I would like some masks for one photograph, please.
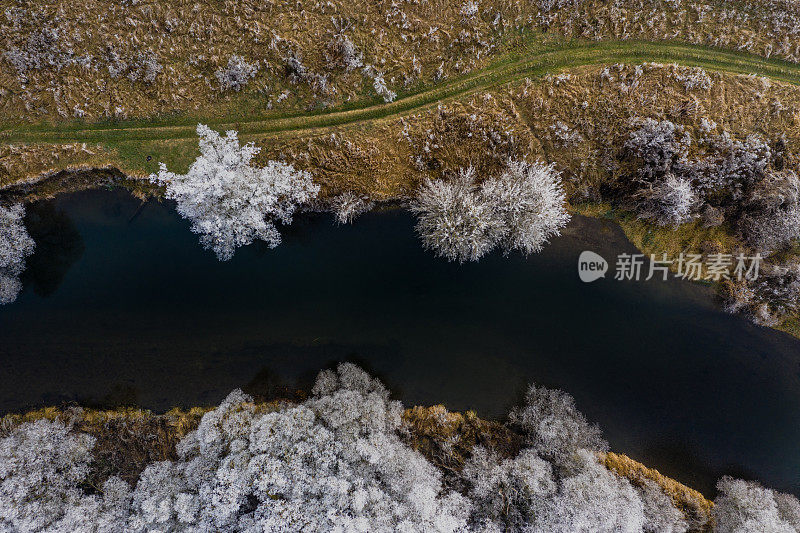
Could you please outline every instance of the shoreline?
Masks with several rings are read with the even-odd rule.
[[[173,408],[163,414],[135,407],[121,407],[113,409],[86,409],[78,407],[65,409],[47,407],[20,413],[9,413],[0,418],[0,435],[23,423],[42,419],[64,421],[97,438],[100,445],[108,448],[99,450],[102,457],[118,457],[138,446],[119,438],[122,433],[143,438],[138,447],[138,456],[123,462],[120,477],[127,481],[135,481],[148,461],[175,459],[174,445],[198,426],[203,415],[217,408],[213,407]],[[445,470],[462,468],[463,460],[453,465],[443,465],[435,462],[435,451],[456,433],[460,439],[460,448],[456,454],[469,454],[470,447],[488,444],[504,458],[514,458],[522,447],[522,436],[510,429],[502,422],[484,420],[471,411],[464,413],[448,411],[442,404],[428,407],[416,406],[405,409],[401,417],[409,431],[408,444]],[[710,520],[714,503],[700,492],[667,476],[624,454],[610,452],[595,452],[600,462],[610,470],[627,479],[637,487],[651,480],[668,494],[677,508],[687,515],[702,516],[704,522]],[[294,401],[278,399],[254,403],[256,410],[269,411],[284,405],[295,405]],[[148,429],[156,437],[148,441],[142,433]],[[442,413],[446,413],[447,423],[441,424]]]

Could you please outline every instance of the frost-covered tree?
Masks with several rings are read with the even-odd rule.
[[[570,464],[577,450],[582,448],[591,450],[604,451],[608,449],[608,445],[604,440],[598,426],[590,424],[576,406],[572,396],[560,390],[550,389],[532,384],[527,391],[524,406],[513,409],[509,415],[510,422],[522,430],[526,437],[526,442],[541,456],[559,465]]]
[[[735,479],[725,476],[717,484],[718,493],[713,512],[715,523],[713,531],[717,533],[748,533],[752,532],[769,533],[795,533],[800,530],[800,522],[798,512],[800,505],[796,498],[790,495],[777,493],[754,482]]]
[[[485,180],[481,187],[481,196],[504,221],[505,230],[502,245],[505,251],[518,250],[526,254],[539,252],[550,238],[560,235],[560,230],[569,222],[570,217],[565,208],[566,199],[558,174],[553,165],[546,165],[540,162],[530,164],[524,161],[510,160],[506,169],[498,178]]]
[[[538,456],[535,451],[528,449],[521,451],[518,456],[512,459],[501,460],[495,455],[481,447],[476,447],[469,461],[465,464],[461,475],[470,487],[469,495],[474,504],[472,522],[487,528],[491,523],[500,531],[506,530],[517,531],[523,530],[533,517],[536,501],[552,497],[557,491],[552,465]]]
[[[234,54],[230,57],[226,66],[220,68],[215,72],[215,76],[220,85],[222,91],[230,90],[239,91],[255,76],[258,70],[259,65],[248,63],[243,57]]]
[[[0,206],[0,306],[15,301],[22,288],[19,275],[25,270],[25,258],[33,253],[35,244],[29,235],[23,223],[25,209],[20,203],[9,207]]]
[[[70,431],[70,428],[59,422],[44,419],[20,425],[7,437],[0,439],[0,530],[20,532],[51,531],[88,531],[111,532],[123,530],[128,508],[129,487],[121,480],[113,476],[102,486],[102,496],[87,495],[80,486],[88,474],[94,439],[87,435]]]
[[[225,138],[201,123],[197,128],[201,154],[191,166],[187,174],[180,175],[169,171],[162,162],[159,172],[151,176],[151,180],[166,187],[166,197],[176,201],[178,213],[192,222],[192,231],[201,235],[200,241],[205,247],[213,250],[221,261],[231,259],[236,248],[260,239],[273,248],[280,243],[281,237],[274,223],[290,224],[295,210],[302,204],[316,197],[320,187],[313,183],[311,175],[280,162],[270,161],[262,169],[251,164],[252,159],[260,150],[251,143],[240,146],[236,131],[227,131]]]
[[[636,194],[639,200],[639,217],[651,220],[659,225],[676,227],[690,221],[694,218],[693,210],[698,203],[698,197],[688,179],[677,177],[670,172],[661,180]]]
[[[411,209],[418,214],[417,230],[425,247],[452,261],[475,261],[499,245],[507,252],[518,250],[526,254],[539,252],[551,237],[558,235],[570,218],[565,208],[565,196],[557,173],[552,166],[538,162],[531,164],[522,161],[510,160],[504,172],[497,177],[488,178],[477,186],[474,168],[461,169],[455,179],[448,181],[425,180]]]
[[[524,531],[532,533],[565,533],[607,531],[638,533],[642,531],[645,523],[644,505],[639,495],[627,479],[619,477],[600,464],[593,452],[586,450],[576,451],[563,475],[555,474],[550,464],[538,457],[532,449],[523,450],[517,457],[501,461],[479,448],[464,468],[463,475],[471,488],[470,496],[473,504],[473,522],[476,531]]]
[[[532,448],[523,449],[516,457],[503,457],[477,446],[461,472],[453,472],[452,484],[464,490],[454,492],[443,484],[442,471],[403,441],[402,404],[392,400],[385,387],[358,367],[346,363],[319,373],[310,398],[300,404],[258,405],[240,391],[234,391],[217,408],[205,414],[196,429],[177,444],[178,460],[157,462],[146,466],[132,491],[121,479],[111,476],[96,495],[85,490],[94,439],[58,422],[43,420],[19,425],[0,441],[0,531],[29,532],[49,531],[148,532],[332,532],[481,532],[524,531],[534,533],[681,531],[679,514],[657,487],[651,495],[601,465],[595,451],[577,448],[556,468]],[[775,494],[773,504],[783,521],[795,523],[800,507],[795,498]],[[558,423],[556,411],[568,419],[575,419],[574,406],[550,411],[550,423]],[[579,439],[578,444],[597,444],[590,439]]]
[[[374,203],[369,198],[357,195],[351,191],[347,191],[335,197],[330,200],[330,206],[338,224],[347,224],[352,223],[355,218],[369,211],[374,207]]]
[[[475,181],[475,170],[471,167],[459,171],[458,176],[448,181],[426,179],[418,192],[416,202],[410,207],[418,217],[416,228],[424,247],[451,261],[475,261],[494,249],[504,234],[504,220],[491,203],[487,203],[481,195]]]
[[[648,533],[684,533],[691,527],[681,511],[674,506],[671,499],[658,484],[651,480],[644,480],[642,486],[637,488],[643,504],[644,520],[643,532]]]
[[[612,532],[627,533],[637,533],[643,530],[645,520],[643,504],[637,493],[628,480],[616,475],[600,464],[592,451],[581,449],[575,453],[566,475],[560,479],[558,491],[553,497],[535,501],[533,525],[527,530],[536,533]]]
[[[400,404],[389,400],[386,388],[353,365],[343,364],[335,371],[322,372],[314,388],[314,396],[302,405],[285,407],[271,412],[260,411],[240,392],[233,393],[216,410],[204,416],[198,428],[180,443],[181,461],[152,464],[144,473],[133,495],[132,531],[165,530],[195,528],[202,531],[420,531],[463,531],[470,508],[465,497],[443,490],[440,472],[416,452],[402,443],[397,434],[402,410]]]

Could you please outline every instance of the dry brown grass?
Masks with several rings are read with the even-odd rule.
[[[680,509],[688,519],[694,523],[710,523],[713,506],[713,502],[705,498],[701,493],[659,473],[657,470],[649,468],[625,455],[609,452],[601,455],[601,461],[607,468],[628,479],[635,485],[640,486],[647,480],[655,482],[671,499],[676,508]]]
[[[460,471],[475,445],[482,446],[505,458],[516,456],[522,447],[522,437],[502,424],[480,419],[472,410],[465,413],[450,412],[442,405],[427,407],[416,406],[405,411],[403,415],[404,428],[408,430],[406,441],[434,464],[448,471]]]
[[[252,0],[154,0],[146,2],[118,2],[110,0],[67,2],[0,0],[0,52],[24,47],[28,36],[43,28],[56,29],[61,66],[32,70],[20,76],[10,63],[0,58],[0,123],[39,121],[106,120],[177,116],[195,120],[226,116],[247,116],[255,112],[297,112],[377,98],[371,79],[358,69],[344,69],[330,46],[337,35],[346,35],[363,55],[363,62],[382,72],[391,89],[401,92],[480,69],[505,53],[552,38],[668,40],[745,50],[765,56],[781,56],[797,62],[800,54],[796,27],[774,23],[782,10],[794,14],[799,10],[790,3],[728,2],[722,5],[712,0],[680,0],[674,4],[653,0],[586,0],[551,13],[539,13],[537,1],[481,0],[476,16],[466,16],[460,11],[464,2],[429,0],[425,2],[399,2],[359,0],[298,0],[291,2]],[[234,53],[259,66],[258,72],[241,93],[221,92],[214,74]],[[113,77],[108,67],[137,63],[140,52],[153,53],[163,69],[152,83],[127,78],[128,69]],[[327,88],[287,76],[286,57],[299,56],[312,77],[326,76]],[[73,60],[91,57],[90,66],[82,66]]]

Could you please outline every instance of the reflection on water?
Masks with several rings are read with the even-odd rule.
[[[69,269],[81,256],[84,250],[84,245],[80,234],[68,215],[53,202],[37,202],[28,208],[25,219],[25,225],[31,238],[37,243],[34,255],[28,258],[26,271],[23,276],[23,281],[26,288],[32,288],[39,296],[49,296],[55,292]]]
[[[25,280],[38,290],[26,290],[16,303],[0,309],[0,411],[73,401],[107,404],[136,403],[153,409],[218,403],[233,387],[244,387],[259,394],[290,394],[308,386],[317,370],[341,360],[354,360],[382,379],[407,405],[443,403],[453,410],[473,409],[484,416],[502,416],[532,381],[571,392],[587,417],[601,425],[611,446],[711,494],[715,478],[726,472],[753,476],[780,490],[800,490],[800,341],[720,312],[708,288],[681,282],[619,282],[606,278],[587,285],[577,279],[577,258],[582,250],[593,250],[609,260],[633,249],[618,227],[607,221],[579,217],[541,254],[530,257],[492,255],[478,263],[460,266],[437,260],[419,246],[409,214],[397,211],[369,214],[352,226],[336,227],[329,216],[304,216],[283,231],[284,243],[275,250],[253,245],[240,250],[230,262],[221,263],[201,247],[171,205],[149,202],[144,206],[123,192],[94,191],[71,195],[33,207],[31,213],[61,213],[48,218],[62,229],[30,229],[65,244],[37,250],[53,275]]]

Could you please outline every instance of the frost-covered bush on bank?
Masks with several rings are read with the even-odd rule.
[[[451,261],[476,261],[499,245],[505,252],[516,250],[526,254],[539,252],[551,237],[557,236],[570,219],[565,207],[565,196],[558,175],[553,166],[538,162],[530,164],[523,161],[510,160],[505,170],[497,177],[489,177],[478,184],[474,168],[461,169],[455,178],[447,181],[427,179],[421,187],[411,208],[419,216],[416,228],[425,248],[432,250]]]
[[[489,447],[475,446],[463,468],[446,474],[409,445],[401,407],[380,383],[352,364],[341,364],[337,370],[320,372],[310,398],[301,404],[256,404],[240,391],[232,392],[218,408],[204,415],[198,427],[177,445],[179,459],[149,464],[132,487],[113,475],[97,488],[85,483],[92,465],[93,438],[57,421],[40,420],[5,429],[7,437],[0,439],[0,531],[228,531],[501,532],[677,532],[702,529],[703,524],[688,519],[672,502],[664,488],[650,481],[632,483],[601,464],[596,450],[606,447],[598,431],[577,410],[571,397],[561,392],[532,386],[525,406],[514,411],[513,422],[524,432],[528,446],[512,457]],[[774,493],[750,483],[722,480],[716,508],[717,531],[750,531],[740,524],[796,524],[800,503],[792,496]]]
[[[290,224],[295,210],[301,205],[316,197],[319,191],[310,174],[280,162],[269,161],[263,169],[250,164],[260,150],[251,143],[240,146],[236,131],[227,131],[225,138],[201,123],[197,128],[201,154],[191,166],[187,174],[171,173],[162,162],[159,172],[150,179],[166,188],[166,197],[176,201],[178,212],[192,222],[192,231],[199,234],[202,245],[214,251],[220,260],[229,260],[237,247],[249,244],[258,239],[275,248],[280,243],[281,237],[275,222]]]
[[[22,284],[18,276],[25,270],[25,258],[32,254],[35,247],[35,243],[28,233],[23,223],[24,209],[22,205],[18,204],[8,207],[0,206],[0,305],[7,304],[15,301],[22,288]]]

